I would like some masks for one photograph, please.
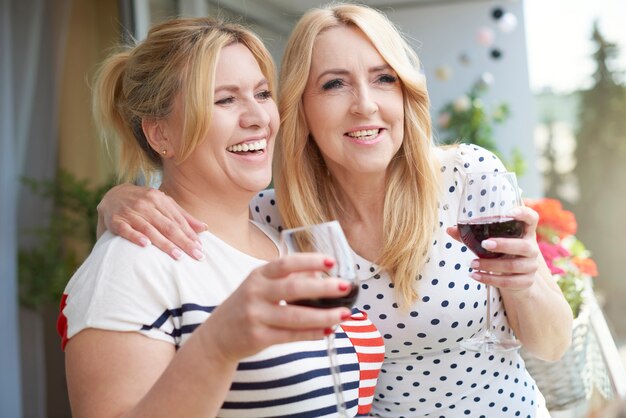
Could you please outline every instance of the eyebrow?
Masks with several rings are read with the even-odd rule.
[[[236,92],[240,90],[240,86],[236,85],[221,85],[215,88],[215,93],[223,91]],[[254,90],[260,87],[265,85],[269,85],[269,83],[267,79],[263,78],[254,86]]]
[[[330,74],[335,75],[346,75],[350,73],[348,70],[342,69],[329,69],[324,71],[317,77],[317,81],[318,81],[323,77]],[[386,64],[383,64],[383,65],[372,67],[368,70],[368,73],[375,73],[383,70],[387,70],[391,69],[390,65]]]

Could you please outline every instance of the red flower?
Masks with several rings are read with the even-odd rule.
[[[574,235],[577,230],[577,223],[573,213],[563,209],[560,200],[545,198],[537,200],[526,200],[525,204],[536,211],[539,215],[539,222],[537,232],[541,239],[551,241],[555,235],[561,239],[569,235]]]
[[[593,260],[589,258],[583,258],[574,256],[572,261],[579,269],[582,273],[590,276],[594,277],[598,275],[597,266]]]

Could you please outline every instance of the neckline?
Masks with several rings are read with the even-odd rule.
[[[265,260],[251,255],[233,246],[208,230],[199,233],[200,241],[208,240],[219,243],[221,245],[226,247],[230,250],[250,259],[259,261],[267,264],[271,260]],[[276,231],[271,227],[267,226],[250,219],[248,221],[252,226],[256,228],[267,237],[269,238],[277,251],[279,257],[284,255],[277,238],[277,234],[271,232]],[[205,253],[205,257],[211,258],[211,253]]]

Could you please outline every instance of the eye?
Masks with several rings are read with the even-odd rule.
[[[214,105],[226,105],[234,103],[235,99],[235,97],[233,96],[229,96],[224,98],[215,101]]]
[[[343,80],[339,79],[333,79],[323,84],[322,89],[325,90],[330,90],[339,88],[343,86],[344,86],[344,84]]]
[[[264,101],[267,100],[272,99],[272,92],[269,90],[264,90],[256,94],[256,97],[260,100]]]
[[[396,76],[389,74],[383,74],[378,77],[377,82],[383,84],[392,84],[396,82],[397,82],[398,78]]]

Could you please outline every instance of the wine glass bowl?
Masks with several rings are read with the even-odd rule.
[[[480,258],[491,259],[509,256],[502,253],[490,251],[482,247],[482,242],[490,238],[521,238],[525,231],[525,223],[512,217],[510,212],[523,205],[516,178],[515,173],[494,171],[495,172],[468,173],[465,179],[458,212],[457,225],[461,239],[466,246]],[[487,295],[487,307],[485,328],[475,336],[461,341],[460,345],[464,348],[474,351],[508,351],[518,349],[521,345],[518,341],[509,337],[499,336],[493,333],[491,329],[491,286],[485,284]]]
[[[359,291],[359,285],[351,250],[340,226],[337,220],[325,223],[283,230],[281,234],[281,241],[284,248],[288,253],[301,252],[318,252],[333,258],[336,262],[328,271],[322,274],[323,277],[337,277],[349,281],[351,289],[347,295],[337,298],[325,298],[301,300],[289,302],[293,304],[317,308],[354,307]]]

